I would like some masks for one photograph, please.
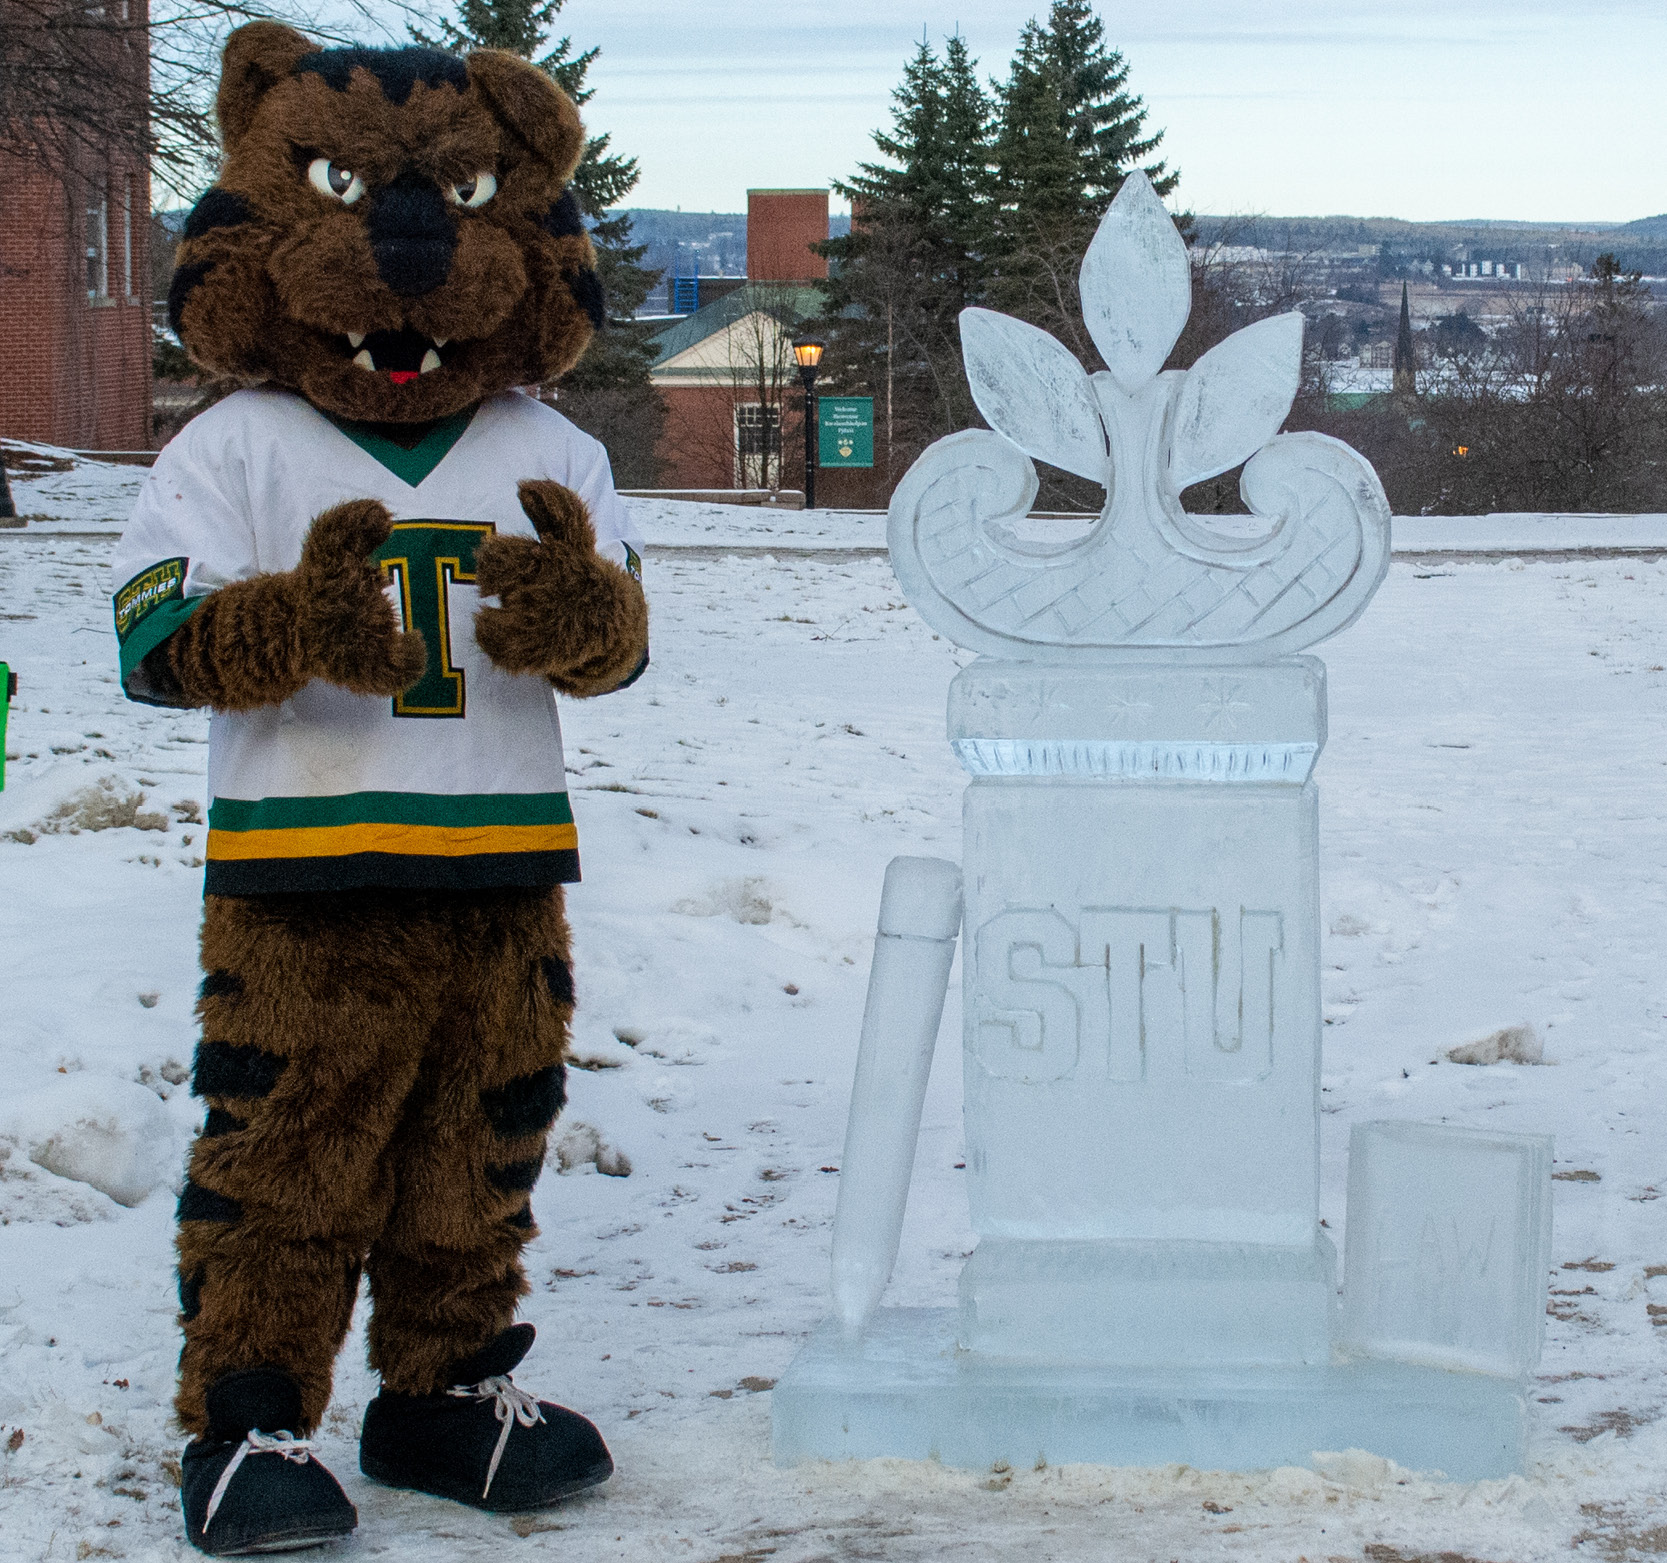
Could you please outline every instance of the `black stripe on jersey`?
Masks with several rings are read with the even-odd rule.
[[[547,888],[580,880],[579,854],[575,848],[553,851],[449,857],[367,853],[328,858],[294,858],[209,861],[205,874],[205,894],[230,896],[281,893],[308,893],[372,887],[423,889]]]

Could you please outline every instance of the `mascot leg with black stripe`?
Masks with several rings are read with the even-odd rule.
[[[591,1422],[513,1382],[535,1332],[516,1320],[534,1187],[563,1094],[573,981],[561,885],[579,877],[554,694],[586,698],[628,686],[647,664],[647,619],[634,540],[600,445],[515,386],[552,381],[574,363],[602,318],[592,252],[568,184],[584,140],[574,107],[534,66],[494,51],[325,50],[277,23],[251,23],[230,38],[217,108],[226,151],[220,180],[191,214],[169,303],[175,328],[198,363],[248,384],[194,421],[160,456],[118,550],[115,607],[124,689],[135,700],[213,709],[200,1043],[193,1086],[207,1107],[178,1212],[184,1513],[188,1540],[216,1556],[292,1549],[348,1535],[358,1515],[312,1444],[363,1278],[369,1283],[369,1357],[382,1382],[361,1430],[360,1468],[373,1480],[492,1510],[536,1510],[607,1479],[613,1462]]]

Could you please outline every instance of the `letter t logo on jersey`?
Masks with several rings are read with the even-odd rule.
[[[464,671],[455,665],[452,656],[449,593],[451,584],[475,582],[475,553],[482,539],[494,532],[493,524],[419,520],[394,523],[391,535],[374,556],[397,586],[404,630],[420,630],[427,646],[427,663],[421,680],[393,700],[393,716],[420,718],[463,718],[466,714],[466,681]]]

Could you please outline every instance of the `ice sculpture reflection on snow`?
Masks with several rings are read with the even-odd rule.
[[[1324,664],[1299,652],[1352,623],[1379,586],[1389,561],[1389,509],[1371,466],[1344,444],[1316,434],[1279,435],[1301,373],[1302,316],[1282,315],[1239,331],[1184,372],[1160,372],[1190,309],[1190,263],[1171,219],[1141,174],[1129,177],[1091,244],[1080,274],[1085,323],[1108,368],[1091,376],[1045,332],[982,309],[961,317],[969,382],[992,431],[963,431],[928,448],[895,493],[888,526],[893,566],[911,602],[938,632],[981,655],[951,684],[948,735],[971,778],[964,804],[965,909],[955,864],[899,858],[887,874],[842,1172],[833,1254],[834,1317],[775,1387],[777,1457],[904,1455],[975,1466],[999,1459],[1239,1467],[1306,1463],[1315,1450],[1359,1447],[1454,1476],[1498,1475],[1521,1466],[1525,1419],[1521,1379],[1538,1358],[1548,1240],[1549,1141],[1436,1129],[1416,1137],[1417,1177],[1402,1151],[1357,1155],[1376,1172],[1351,1189],[1347,1332],[1339,1326],[1334,1248],[1318,1223],[1319,960],[1317,798],[1310,774],[1325,740]],[[981,1240],[961,1274],[958,1310],[879,1310],[897,1248],[920,1111],[958,926],[963,928],[965,1119],[971,1218]],[[1026,520],[1038,488],[1033,457],[1102,483],[1107,504],[1085,535],[1060,541]],[[1181,510],[1181,489],[1239,465],[1255,535],[1224,535]]]

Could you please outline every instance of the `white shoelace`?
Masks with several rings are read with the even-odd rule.
[[[234,1476],[250,1454],[274,1453],[291,1462],[305,1464],[317,1448],[311,1441],[298,1438],[285,1429],[271,1436],[257,1430],[249,1431],[219,1478],[208,1504],[203,1526],[204,1534],[215,1516]]]
[[[488,1495],[511,1431],[516,1423],[529,1428],[543,1421],[542,1412],[536,1397],[515,1385],[508,1375],[487,1377],[475,1385],[455,1386],[447,1390],[448,1396],[494,1402],[494,1415],[503,1426],[489,1465],[482,1498]]]

